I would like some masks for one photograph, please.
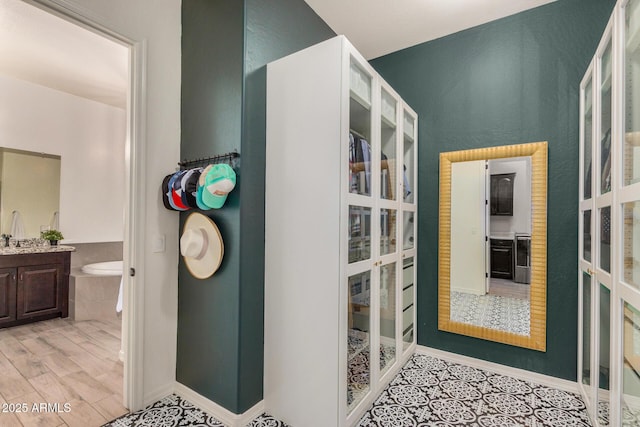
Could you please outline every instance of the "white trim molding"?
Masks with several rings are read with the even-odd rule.
[[[252,421],[264,413],[265,411],[264,401],[262,400],[248,410],[241,414],[236,414],[232,412],[203,396],[195,391],[180,383],[176,382],[174,386],[174,393],[178,395],[214,417],[228,427],[242,427],[246,426]]]
[[[487,361],[424,346],[417,345],[416,349],[416,353],[440,358],[450,362],[457,363],[492,372],[510,376],[523,380],[577,394],[580,394],[577,382],[567,380],[525,370]]]

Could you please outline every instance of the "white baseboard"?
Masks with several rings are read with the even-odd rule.
[[[245,427],[254,419],[264,413],[264,401],[261,401],[245,412],[241,414],[236,414],[232,412],[203,396],[195,391],[176,381],[173,392],[214,417],[229,427]]]
[[[154,390],[147,394],[143,398],[143,408],[160,400],[174,393],[174,388],[173,383],[168,383]]]
[[[523,380],[573,393],[580,394],[577,382],[575,382],[542,374],[487,361],[424,346],[417,345],[415,353],[427,355],[443,359],[452,362],[467,365],[476,368],[514,377]]]

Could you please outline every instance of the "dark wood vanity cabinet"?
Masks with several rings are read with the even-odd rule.
[[[16,318],[16,268],[4,268],[0,270],[0,327],[8,326],[7,323],[15,322]]]
[[[68,317],[68,302],[70,259],[70,252],[50,252],[12,255],[0,255],[0,328],[12,326],[57,317]]]

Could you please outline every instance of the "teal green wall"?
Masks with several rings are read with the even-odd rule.
[[[611,0],[560,0],[553,3],[385,56],[370,62],[381,74],[419,114],[419,155],[418,294],[417,307],[419,344],[571,380],[576,380],[577,338],[577,204],[579,160],[579,84],[594,53],[615,2]],[[522,143],[536,141],[549,141],[548,204],[547,351],[543,353],[458,335],[437,330],[438,202],[438,166],[439,152]]]
[[[230,410],[235,412],[239,408],[240,394],[239,374],[240,370],[240,283],[239,279],[240,261],[240,196],[243,185],[243,167],[237,173],[236,188],[228,197],[223,209],[207,212],[219,227],[224,243],[224,257],[219,270],[208,280],[196,280],[188,273],[180,256],[178,284],[178,315],[176,379],[181,383]],[[182,80],[181,159],[188,159],[208,156],[241,149],[241,123],[243,79],[244,11],[242,1],[187,0],[182,3]],[[180,230],[187,215],[181,213]]]
[[[265,167],[266,63],[336,35],[302,0],[272,0],[268,2],[257,0],[189,0],[182,3],[182,123],[181,158],[196,158],[237,150],[241,153],[236,186],[222,209],[206,212],[219,226],[225,245],[224,259],[220,269],[208,280],[193,279],[180,260],[179,274],[177,376],[178,381],[235,413],[242,413],[262,399],[263,359],[264,245],[264,173]],[[187,215],[181,213],[181,227]]]

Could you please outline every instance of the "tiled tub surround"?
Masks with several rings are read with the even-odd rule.
[[[74,320],[96,320],[115,321],[119,318],[115,310],[121,276],[101,276],[84,273],[81,269],[84,265],[100,262],[123,260],[123,242],[101,242],[99,243],[79,243],[74,245],[76,249],[71,258],[71,267],[69,297],[69,317]]]
[[[98,276],[84,273],[80,270],[72,271],[69,282],[69,317],[73,320],[99,320],[116,321],[119,317],[116,312],[116,304],[121,278],[121,276]]]
[[[123,258],[123,244],[122,240],[117,242],[77,243],[73,244],[75,251],[72,255],[71,260],[71,270],[79,269],[84,265],[100,262],[122,260]]]

